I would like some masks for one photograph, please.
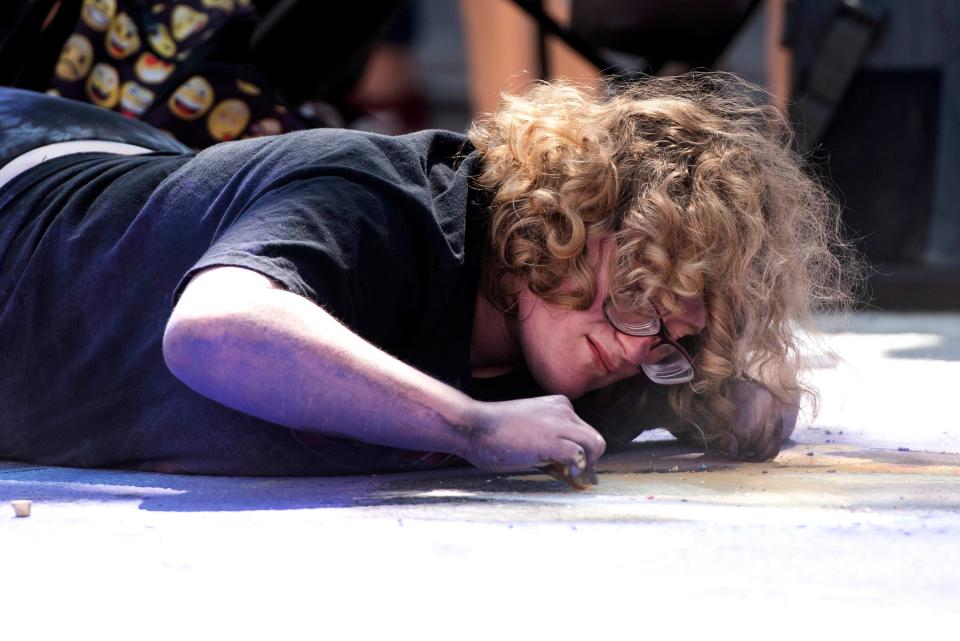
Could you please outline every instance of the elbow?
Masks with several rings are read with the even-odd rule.
[[[216,318],[181,316],[175,314],[167,324],[162,340],[162,351],[165,364],[169,372],[181,382],[199,394],[218,400],[222,393],[222,387],[236,375],[236,363],[231,359],[228,347],[223,344],[229,342],[230,330]]]
[[[229,332],[227,319],[213,316],[183,314],[175,311],[166,325],[162,341],[162,351],[165,365],[174,376],[193,388],[203,387],[202,382],[220,368],[219,364],[223,357],[222,343]]]
[[[263,292],[281,287],[266,277],[246,269],[231,267],[213,267],[201,271],[188,283],[167,322],[162,339],[162,352],[165,363],[170,372],[190,386],[190,378],[217,368],[219,359],[223,356],[223,343],[230,340],[231,334],[243,334],[249,330],[250,320],[258,318],[257,310],[262,303]]]
[[[176,377],[185,382],[189,375],[191,364],[195,365],[196,357],[190,357],[196,351],[194,347],[197,336],[197,324],[180,318],[175,315],[168,321],[163,335],[162,344],[163,359],[168,370]]]
[[[249,304],[221,304],[214,309],[203,305],[177,306],[168,321],[162,339],[162,353],[166,367],[176,378],[201,394],[210,395],[217,387],[237,378],[249,368],[257,365],[255,344],[262,342],[261,332],[263,323]]]

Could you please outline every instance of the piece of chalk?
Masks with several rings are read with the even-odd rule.
[[[11,501],[16,517],[29,517],[31,512],[32,501],[28,500],[15,500]]]

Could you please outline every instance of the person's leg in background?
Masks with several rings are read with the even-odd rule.
[[[516,91],[538,77],[537,34],[535,21],[510,0],[461,0],[460,5],[467,48],[468,71],[473,114],[489,113],[497,109],[502,91]],[[552,37],[548,37],[546,49],[551,78],[563,77],[581,84],[593,84],[598,82],[599,76],[598,70],[563,43]],[[570,0],[548,0],[543,8],[561,25],[568,26],[570,17]]]

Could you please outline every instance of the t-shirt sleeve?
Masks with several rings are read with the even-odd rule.
[[[197,271],[214,266],[235,266],[257,271],[279,282],[286,289],[312,300],[363,337],[387,349],[414,325],[429,277],[433,215],[414,189],[359,183],[343,177],[325,176],[294,181],[269,191],[249,204],[230,222],[224,224],[203,256],[189,270],[178,284],[175,299]]]

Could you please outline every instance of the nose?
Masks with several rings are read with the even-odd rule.
[[[645,362],[651,350],[659,344],[660,340],[658,336],[634,336],[627,334],[617,332],[619,340],[624,349],[624,353],[627,360],[636,367],[639,367],[641,363]]]

